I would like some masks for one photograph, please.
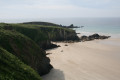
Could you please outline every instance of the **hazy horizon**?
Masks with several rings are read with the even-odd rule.
[[[47,18],[41,19],[43,18],[39,19],[40,18],[36,19],[38,18],[34,19],[36,18],[32,19],[33,18],[29,19],[31,18],[27,19],[4,19],[2,20],[1,18],[0,23],[15,23],[30,22],[48,22],[57,24],[68,25],[73,24],[77,26],[81,26],[82,25],[87,26],[91,26],[95,25],[93,26],[98,25],[96,26],[100,25],[103,26],[101,25],[105,26],[105,25],[109,26],[107,25],[112,26],[120,26],[120,17],[116,18],[115,16],[114,18],[112,17],[102,18],[104,17],[100,18],[86,18],[80,17],[82,18]]]
[[[120,4],[119,6],[120,1],[118,0],[33,0],[19,0],[21,1],[13,0],[0,0],[0,19],[5,19],[3,20],[12,19],[37,19],[56,18],[68,18],[91,17],[120,17]]]

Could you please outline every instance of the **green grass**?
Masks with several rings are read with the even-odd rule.
[[[15,31],[1,29],[0,32],[0,46],[7,50],[9,52],[15,55],[16,56],[22,61],[26,64],[32,67],[34,70],[39,71],[41,70],[42,72],[42,69],[40,65],[47,66],[43,64],[43,60],[45,63],[46,61],[44,61],[44,58],[46,58],[46,56],[44,50],[41,49],[34,41],[20,33]]]
[[[37,40],[41,39],[41,40],[45,40],[49,39],[48,34],[53,36],[51,37],[54,38],[52,37],[56,37],[54,36],[53,35],[53,34],[57,35],[55,34],[59,32],[58,31],[62,30],[63,32],[63,30],[67,32],[75,32],[75,31],[71,29],[65,28],[54,26],[50,26],[38,25],[24,24],[9,24],[1,23],[0,26],[0,28],[8,29],[15,30],[29,37],[33,40],[36,40],[37,36],[38,37],[39,34],[39,39]]]
[[[41,80],[41,78],[37,72],[35,71],[30,67],[25,64],[19,59],[15,56],[4,49],[0,47],[0,80]]]

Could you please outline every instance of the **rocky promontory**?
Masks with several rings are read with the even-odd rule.
[[[6,55],[3,56],[7,57],[3,59],[1,54],[0,56],[0,60],[3,64],[0,65],[5,67],[0,68],[0,74],[2,74],[0,77],[1,80],[6,80],[6,78],[15,79],[13,80],[18,80],[23,79],[21,78],[18,79],[18,78],[19,77],[22,77],[23,75],[27,77],[24,79],[28,80],[26,79],[32,80],[30,79],[37,80],[41,80],[40,77],[42,75],[44,75],[50,72],[50,70],[54,67],[50,64],[50,60],[46,55],[45,49],[54,48],[52,47],[57,47],[57,45],[51,43],[51,41],[68,41],[70,40],[75,41],[79,41],[79,38],[74,30],[60,27],[58,26],[49,26],[48,23],[46,27],[46,25],[32,24],[24,24],[20,23],[12,24],[4,23],[0,23],[0,49],[1,47],[3,49],[3,53],[1,50],[1,52]],[[26,66],[31,67],[31,70],[25,72],[23,71],[23,74],[20,75],[18,76],[19,75],[15,74],[17,73],[21,74],[18,72],[22,70],[22,69],[26,70],[29,68],[25,69],[22,66],[22,68],[18,68],[21,70],[15,69],[13,69],[17,66],[21,65],[20,64],[24,63]],[[10,56],[6,56],[8,52],[11,57],[15,57],[14,56],[20,60],[20,63],[16,61],[11,62],[11,60],[9,59],[13,59],[8,57]],[[32,70],[34,72],[33,77],[37,78],[35,79],[32,79],[34,78],[29,79],[30,78],[30,77],[29,73],[31,74]],[[13,74],[7,74],[8,73],[10,73],[13,72]],[[24,73],[27,73],[29,75],[25,75]],[[5,61],[1,61],[1,59],[3,60]],[[5,76],[6,74],[8,75],[6,76]],[[6,66],[9,65],[8,67]],[[6,70],[8,71],[3,71]],[[15,75],[17,76],[16,78]],[[13,65],[14,67],[12,67]],[[4,65],[5,64],[7,65]]]

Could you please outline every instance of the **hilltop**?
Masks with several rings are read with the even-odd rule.
[[[51,26],[60,26],[58,24],[47,22],[25,22],[22,24],[29,24],[38,25]]]

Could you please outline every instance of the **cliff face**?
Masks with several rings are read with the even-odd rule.
[[[23,24],[3,24],[5,25],[1,28],[3,28],[7,30],[14,30],[19,32],[27,36],[37,43],[41,48],[46,49],[53,47],[56,47],[56,45],[54,45],[50,42],[53,41],[63,41],[67,40],[65,41],[70,40],[79,40],[78,36],[77,36],[75,31],[70,29],[63,28],[54,26],[46,26],[48,27],[39,25]]]
[[[52,38],[50,38],[54,41],[66,41],[71,40],[76,41],[74,40],[79,40],[79,39],[76,34],[75,31],[69,31],[62,29],[57,29],[55,34],[57,34]]]
[[[52,23],[44,22],[27,22],[23,24],[25,24],[34,25],[32,26],[37,27],[35,26],[36,24],[39,29],[40,30],[47,35],[48,38],[53,41],[58,41],[71,40],[79,40],[78,36],[77,36],[75,31],[74,30],[62,27],[60,27],[60,25]],[[40,28],[41,25],[45,25],[41,27]],[[45,27],[46,25],[47,27],[48,28]]]
[[[35,70],[41,75],[43,75],[47,73],[51,70],[52,66],[50,64],[50,60],[47,56],[46,58],[46,54],[45,51],[41,49],[38,45],[29,38],[23,35],[22,34],[15,31],[5,30],[0,30],[0,46],[7,50],[9,52],[15,55],[16,56],[22,61],[26,64],[30,66]]]

